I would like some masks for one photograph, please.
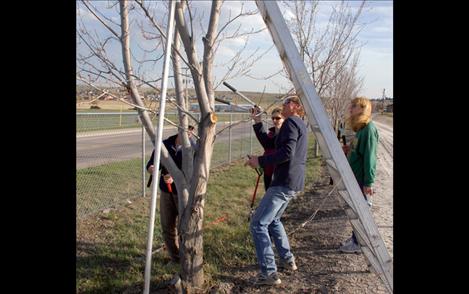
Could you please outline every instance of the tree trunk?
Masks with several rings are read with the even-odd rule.
[[[204,197],[204,193],[196,196],[197,200],[194,204],[192,212],[183,222],[184,232],[180,232],[180,252],[182,273],[181,274],[183,293],[197,293],[202,292],[202,288],[204,283],[203,260],[203,238],[202,229],[204,204],[202,200]]]
[[[210,165],[216,128],[215,122],[212,116],[208,115],[201,121],[202,127],[206,131],[202,133],[199,144],[200,148],[196,158],[194,166],[195,168],[191,182],[188,203],[181,216],[180,247],[180,255],[182,272],[181,274],[183,293],[201,293],[204,282],[203,261],[203,233],[202,229],[205,198],[206,190],[209,177]]]
[[[185,293],[196,293],[203,292],[204,281],[203,262],[203,222],[204,204],[214,143],[216,124],[216,116],[214,112],[214,94],[213,61],[218,42],[220,42],[218,28],[220,12],[223,1],[212,1],[209,25],[207,33],[202,39],[204,43],[203,64],[199,62],[195,41],[200,38],[192,33],[193,19],[189,16],[190,23],[185,21],[184,12],[187,1],[176,3],[175,17],[177,30],[175,32],[173,49],[179,53],[173,52],[173,61],[177,104],[186,111],[189,106],[188,97],[182,97],[183,84],[181,79],[180,52],[179,33],[188,61],[188,67],[194,83],[194,88],[200,109],[198,128],[199,141],[197,152],[194,156],[186,131],[189,120],[183,111],[178,110],[180,127],[179,133],[182,137],[183,145],[183,159],[182,170],[177,167],[163,144],[161,151],[161,164],[167,168],[174,179],[179,195],[179,223],[178,227],[179,235],[181,270],[180,277],[182,283],[175,283],[175,288]],[[130,95],[133,103],[143,108],[145,106],[139,91],[132,68],[132,56],[130,48],[130,33],[129,10],[130,1],[119,1],[121,24],[121,35],[111,30],[102,19],[102,24],[115,35],[121,44],[125,77],[120,80],[124,84]],[[149,111],[138,109],[139,115],[148,135],[154,140],[155,131],[150,118]],[[138,3],[152,23],[163,36],[161,30],[143,7],[143,0]],[[118,66],[111,65],[107,67],[120,71]],[[119,74],[115,77],[120,79]],[[115,74],[103,72],[105,74]]]

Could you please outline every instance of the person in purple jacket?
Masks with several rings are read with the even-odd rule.
[[[291,271],[297,270],[295,259],[291,251],[287,234],[280,219],[289,202],[296,194],[304,189],[308,133],[303,118],[305,112],[298,96],[289,96],[284,100],[282,114],[285,119],[275,141],[275,153],[261,156],[250,156],[246,164],[254,168],[275,165],[272,182],[258,206],[251,220],[250,227],[255,247],[257,259],[260,267],[260,273],[255,283],[257,285],[277,285],[282,282],[278,277],[271,237],[279,255],[279,267]]]
[[[264,149],[264,155],[268,155],[275,152],[275,141],[278,134],[285,118],[282,115],[282,109],[278,107],[271,112],[271,118],[274,125],[266,131],[262,122],[262,119],[260,115],[256,115],[260,112],[256,111],[253,111],[251,116],[254,121],[253,128],[257,138],[260,143]],[[266,165],[264,168],[264,181],[265,190],[266,192],[271,183],[274,169],[275,165]]]

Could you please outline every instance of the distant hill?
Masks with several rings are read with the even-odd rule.
[[[242,91],[240,92],[256,103],[260,103],[261,107],[266,107],[273,103],[275,99],[280,97],[284,94],[272,93],[253,92],[247,91]],[[91,98],[96,97],[101,94],[101,92],[87,85],[76,85],[76,101],[80,103],[80,108],[84,107],[87,108],[89,107],[82,104],[85,102]],[[246,104],[246,101],[231,91],[215,91],[217,97],[230,101],[235,104]],[[144,98],[154,99],[160,95],[152,88],[147,87],[140,90]],[[126,96],[123,89],[115,87],[113,88],[106,88],[98,86],[99,88],[104,89],[120,97]],[[188,89],[188,93],[191,103],[197,102],[194,89]],[[175,95],[175,88],[169,88],[167,94],[170,98]],[[117,101],[116,101],[116,103],[122,103]],[[112,103],[105,103],[106,105]],[[103,100],[104,97],[100,99]]]

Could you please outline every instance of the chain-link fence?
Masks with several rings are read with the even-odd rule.
[[[77,113],[77,170],[76,174],[77,198],[77,218],[83,218],[94,213],[123,205],[135,198],[149,195],[151,189],[145,189],[149,174],[145,171],[145,166],[151,154],[153,147],[149,137],[143,129],[136,112],[100,112],[98,113]],[[216,167],[244,157],[248,154],[261,154],[263,149],[256,138],[252,128],[252,122],[247,113],[218,113],[217,133],[211,166]],[[177,128],[166,123],[163,133],[163,139],[177,133]],[[168,113],[167,117],[176,117],[175,113]]]
[[[76,122],[77,134],[85,133],[86,132],[103,130],[106,131],[116,129],[132,128],[136,128],[140,126],[137,113],[135,112],[79,112],[75,115],[77,115]]]

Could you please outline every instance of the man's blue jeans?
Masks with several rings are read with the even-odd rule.
[[[280,186],[269,187],[254,214],[250,224],[250,228],[255,246],[257,258],[262,273],[268,275],[277,271],[274,254],[270,237],[271,235],[278,253],[281,259],[287,262],[295,260],[290,250],[288,238],[280,218],[285,210],[290,200],[294,197],[295,193],[291,188]]]

